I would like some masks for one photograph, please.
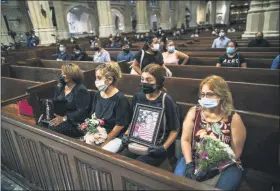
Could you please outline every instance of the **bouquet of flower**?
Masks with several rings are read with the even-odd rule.
[[[197,180],[208,173],[209,172],[214,171],[218,172],[216,174],[220,172],[225,168],[236,162],[235,159],[235,155],[233,151],[230,147],[230,146],[224,143],[220,140],[213,136],[207,136],[207,135],[202,137],[200,142],[196,144],[195,161],[195,175],[197,178]]]
[[[106,141],[108,135],[107,134],[106,130],[101,126],[104,126],[105,122],[104,121],[99,119],[94,114],[89,118],[85,119],[85,122],[80,125],[80,129],[86,133],[84,137],[85,142],[89,144],[94,144],[98,145]]]

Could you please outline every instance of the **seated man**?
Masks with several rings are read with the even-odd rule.
[[[71,60],[71,56],[67,53],[67,46],[64,44],[60,44],[59,51],[61,52],[58,54],[57,61],[60,61]]]
[[[124,61],[124,60],[128,62],[133,61],[134,57],[134,55],[132,51],[130,49],[129,45],[125,42],[124,41],[121,45],[122,52],[120,52],[117,58],[117,61]]]
[[[110,55],[109,52],[108,52],[103,48],[104,46],[104,41],[96,41],[94,45],[94,48],[93,48],[95,52],[94,54],[93,61],[96,62],[107,62],[111,61]]]
[[[239,67],[246,68],[247,66],[245,59],[241,54],[237,52],[237,48],[238,46],[237,42],[233,41],[230,41],[227,46],[226,52],[227,53],[220,57],[219,56],[218,64],[217,62],[216,67]]]
[[[88,61],[88,55],[84,52],[82,50],[78,45],[75,45],[73,49],[73,50],[75,54],[72,58],[72,60],[81,61]]]
[[[250,42],[249,41],[248,47],[269,47],[270,45],[270,44],[267,40],[263,39],[263,33],[261,32],[257,32],[255,36],[255,39]]]
[[[225,37],[225,32],[222,28],[219,34],[219,37],[214,40],[212,46],[212,48],[226,48],[228,43],[230,40],[229,38]]]
[[[120,48],[118,44],[117,44],[112,37],[111,39],[110,37],[109,42],[108,48]]]

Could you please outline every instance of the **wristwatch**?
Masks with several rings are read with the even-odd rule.
[[[63,118],[63,122],[65,122],[67,120],[67,116],[64,116]]]

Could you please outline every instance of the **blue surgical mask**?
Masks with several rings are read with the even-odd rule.
[[[169,46],[168,48],[168,52],[171,53],[173,53],[175,50],[175,46]]]
[[[235,48],[233,47],[227,47],[227,51],[226,49],[227,53],[228,54],[234,54],[235,52]]]
[[[205,98],[200,98],[202,99],[198,100],[199,104],[204,108],[210,109],[212,108],[216,108],[214,107],[218,106],[220,100],[219,99]]]

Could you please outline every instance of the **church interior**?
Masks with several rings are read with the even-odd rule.
[[[240,0],[236,1],[214,0],[86,0],[79,1],[64,0],[1,0],[1,186],[3,190],[186,190],[280,190],[279,65],[279,0]]]

